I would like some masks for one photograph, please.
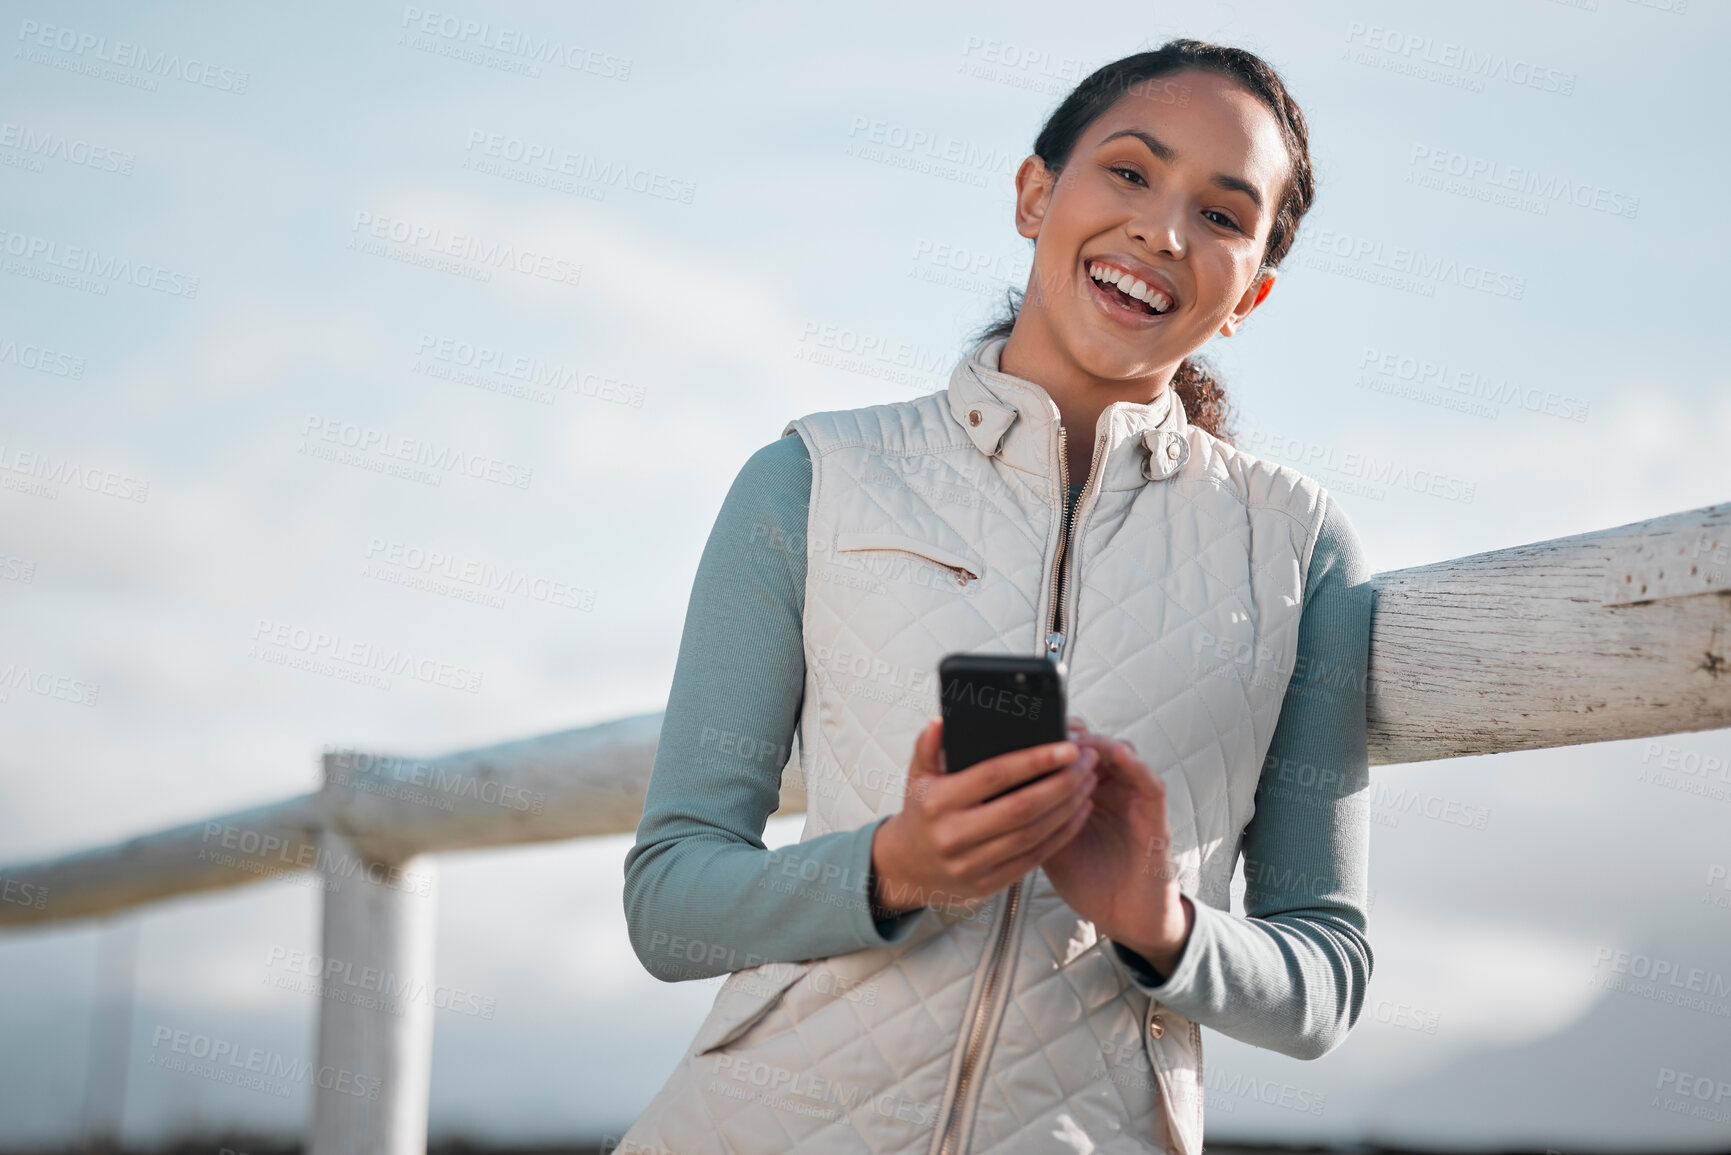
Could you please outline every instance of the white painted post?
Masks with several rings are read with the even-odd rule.
[[[321,861],[325,878],[322,949],[324,978],[318,1020],[311,1155],[425,1155],[433,1023],[435,899],[431,856],[416,856],[391,865],[369,858],[344,834],[326,830]]]
[[[85,1109],[85,1150],[93,1155],[121,1151],[132,1031],[140,923],[139,917],[123,914],[103,922],[98,948],[95,995],[93,999]]]

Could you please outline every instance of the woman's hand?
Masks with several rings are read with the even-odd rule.
[[[1080,722],[1072,722],[1071,735],[1083,749],[1097,751],[1099,782],[1094,792],[1094,806],[1079,835],[1065,843],[1041,864],[1053,886],[1071,907],[1094,923],[1099,932],[1141,955],[1165,977],[1174,973],[1195,918],[1192,905],[1179,891],[1172,859],[1164,783],[1139,759],[1131,745],[1090,733]]]
[[[1035,867],[1078,833],[1090,815],[1099,753],[1069,740],[1036,746],[987,759],[956,773],[945,773],[941,762],[942,720],[936,718],[918,735],[908,772],[902,808],[878,826],[872,844],[873,904],[883,911],[900,912],[924,906],[965,902],[993,895]],[[1058,773],[999,798],[992,796],[1055,769]]]

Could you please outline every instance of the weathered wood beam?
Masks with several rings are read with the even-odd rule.
[[[340,751],[324,754],[325,785],[312,794],[147,834],[122,843],[34,863],[0,867],[0,884],[9,900],[0,902],[0,926],[30,924],[105,914],[143,902],[254,882],[292,878],[328,889],[343,878],[372,878],[380,863],[398,863],[418,854],[633,831],[640,816],[662,718],[659,712],[438,757],[422,758]],[[324,844],[320,834],[329,827],[347,842]]]
[[[418,854],[634,831],[640,818],[663,715],[657,712],[573,730],[435,757],[415,757],[336,750],[323,756],[328,820],[370,855],[391,861]]]
[[[317,866],[324,811],[323,801],[316,793],[135,837],[120,843],[35,863],[0,867],[0,884],[9,900],[0,902],[0,925],[22,925],[99,915],[172,896],[284,878],[316,878],[302,873]]]
[[[1387,764],[1642,737],[1731,726],[1731,503],[1610,529],[1379,575],[1366,695],[1372,763]]]

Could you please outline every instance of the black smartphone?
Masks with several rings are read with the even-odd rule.
[[[1048,657],[959,653],[946,656],[939,664],[940,702],[946,770],[953,773],[1000,754],[1067,739],[1064,681],[1059,667]]]

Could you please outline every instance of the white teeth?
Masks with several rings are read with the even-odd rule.
[[[1100,264],[1091,264],[1088,269],[1090,276],[1097,281],[1110,285],[1116,285],[1126,294],[1150,304],[1157,313],[1164,313],[1172,307],[1172,300],[1166,294],[1131,275]]]

